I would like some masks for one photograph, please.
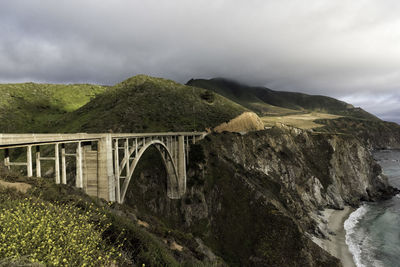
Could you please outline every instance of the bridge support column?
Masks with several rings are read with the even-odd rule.
[[[61,167],[62,171],[61,172],[61,176],[62,184],[67,184],[67,181],[66,176],[67,178],[66,171],[66,155],[65,144],[62,144],[61,151]]]
[[[83,144],[83,151],[82,149],[83,157],[83,188],[84,190],[88,195],[97,197],[98,195],[98,152],[93,150],[92,149],[92,143],[90,142],[86,142],[84,143]]]
[[[185,145],[184,136],[178,136],[178,140],[177,145],[178,145],[177,152],[177,163],[178,179],[179,193],[180,197],[185,194],[186,188],[186,164],[185,149]]]
[[[33,176],[33,172],[32,155],[32,146],[27,146],[27,175],[28,177],[32,177]]]
[[[55,182],[56,184],[60,184],[60,170],[59,153],[59,145],[57,142],[55,145]]]
[[[108,201],[115,201],[115,184],[113,168],[113,158],[112,143],[112,139],[111,134],[107,134],[106,136],[101,138],[98,142],[98,197],[102,198]]]
[[[114,174],[116,189],[116,200],[119,204],[120,202],[120,177],[119,158],[119,139],[115,139],[114,144],[114,168],[115,172]],[[129,166],[129,160],[127,163],[127,166]]]
[[[81,142],[79,142],[77,143],[76,154],[76,187],[81,188],[83,188],[83,175],[82,156],[82,149]]]
[[[36,146],[36,157],[35,155],[36,161],[36,177],[41,177],[41,167],[40,156],[41,158],[40,146]]]

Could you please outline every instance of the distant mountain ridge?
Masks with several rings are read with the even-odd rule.
[[[263,116],[268,115],[270,116],[312,112],[320,112],[352,117],[360,119],[375,120],[380,120],[376,117],[360,108],[356,108],[352,105],[342,101],[330,97],[318,95],[310,95],[302,93],[281,91],[276,91],[263,87],[256,87],[244,85],[237,82],[222,78],[215,78],[211,79],[192,79],[186,83],[188,85],[211,90],[226,97]]]

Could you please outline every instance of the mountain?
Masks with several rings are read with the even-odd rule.
[[[317,95],[310,95],[301,93],[293,92],[276,91],[263,87],[254,87],[241,84],[237,82],[221,78],[207,79],[192,79],[186,83],[188,85],[203,88],[213,91],[226,97],[263,116],[297,114],[301,113],[316,112],[326,113],[357,118],[372,120],[378,120],[378,118],[360,108],[356,108],[350,104],[338,100],[330,97]]]
[[[203,131],[209,127],[214,127],[235,117],[248,110],[242,106],[218,94],[201,88],[186,86],[170,80],[139,75],[117,84],[95,98],[84,106],[73,112],[65,115],[56,126],[57,130],[63,132],[102,132],[106,131],[119,132],[146,132],[169,131],[190,131],[194,130]]]

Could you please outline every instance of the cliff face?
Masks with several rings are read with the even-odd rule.
[[[315,121],[327,126],[317,130],[325,132],[337,132],[351,135],[355,136],[366,146],[370,149],[400,149],[400,125],[392,122],[388,122],[379,120],[365,120],[353,118],[344,117],[339,119],[331,120],[321,120]]]
[[[135,206],[142,212],[147,212],[160,218],[170,225],[199,237],[212,251],[230,265],[303,266],[339,266],[339,261],[328,254],[309,240],[306,233],[323,236],[315,220],[317,212],[325,207],[342,208],[344,204],[356,205],[361,200],[373,200],[393,194],[394,189],[388,186],[386,178],[381,174],[381,169],[374,161],[370,153],[357,138],[341,135],[314,134],[310,132],[287,128],[273,128],[267,131],[255,132],[244,135],[228,133],[209,135],[203,141],[191,147],[187,194],[182,200],[170,200],[160,188],[160,179],[165,179],[165,171],[161,178],[159,174],[162,169],[155,169],[154,160],[152,168],[139,171],[134,183],[130,187],[127,203]]]

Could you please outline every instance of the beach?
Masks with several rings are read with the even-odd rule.
[[[325,209],[322,213],[322,219],[328,223],[322,226],[322,228],[325,228],[329,234],[328,235],[330,240],[326,239],[316,238],[312,240],[332,255],[338,258],[342,261],[343,267],[356,267],[352,256],[345,241],[346,237],[345,238],[344,222],[354,210],[354,209],[346,205],[343,210]]]

